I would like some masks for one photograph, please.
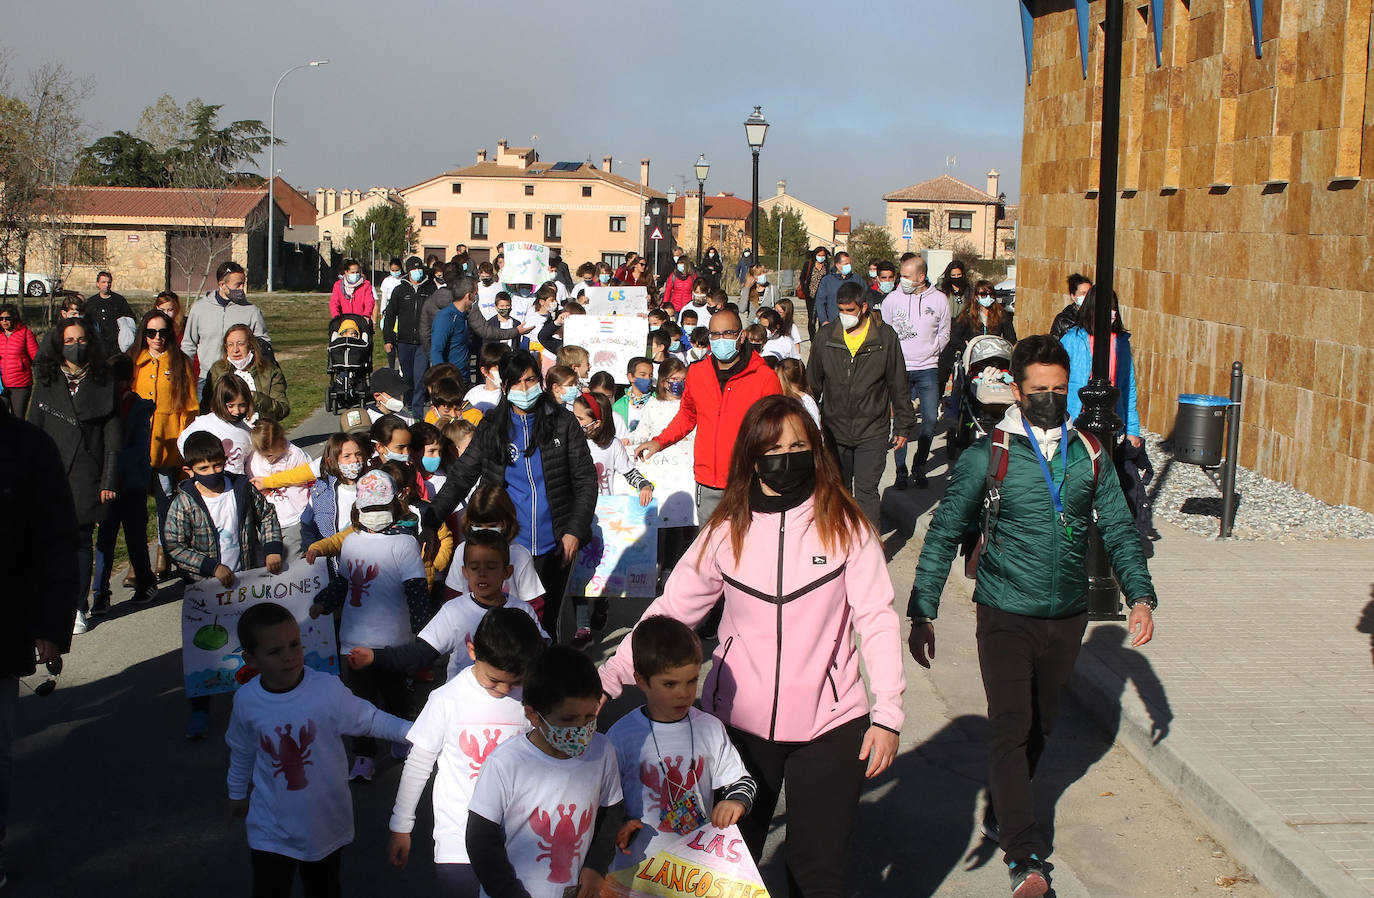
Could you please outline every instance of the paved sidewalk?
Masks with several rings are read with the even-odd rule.
[[[1374,896],[1374,672],[1371,668],[1371,636],[1374,632],[1374,543],[1349,540],[1293,543],[1216,541],[1164,524],[1151,568],[1161,601],[1155,640],[1144,654],[1123,647],[1117,625],[1094,625],[1076,670],[1075,692],[1132,753],[1192,811],[1208,824],[1209,831],[1277,895]]]

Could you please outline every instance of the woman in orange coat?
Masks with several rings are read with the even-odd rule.
[[[195,418],[198,412],[198,403],[195,394],[195,374],[190,361],[181,349],[173,317],[158,307],[144,315],[138,334],[140,339],[127,351],[134,362],[135,373],[133,389],[139,396],[156,403],[151,429],[150,461],[153,471],[152,490],[157,510],[159,540],[160,544],[174,489],[181,474],[182,459],[176,443],[180,434]],[[166,572],[165,554],[160,547],[155,570],[158,574]]]

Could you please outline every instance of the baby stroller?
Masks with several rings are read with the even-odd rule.
[[[972,337],[956,362],[954,394],[960,403],[955,425],[949,432],[947,438],[948,455],[951,462],[975,440],[991,431],[1014,402],[1011,389],[1012,379],[1009,371],[1013,347],[1006,339],[991,333]]]
[[[373,351],[374,333],[372,321],[366,316],[345,313],[330,320],[327,357],[328,384],[326,394],[326,411],[332,414],[349,407],[364,405],[369,397],[367,387],[373,368]]]

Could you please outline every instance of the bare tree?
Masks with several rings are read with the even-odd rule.
[[[188,136],[190,119],[189,111],[195,107],[205,105],[198,99],[190,100],[183,109],[171,95],[164,93],[156,102],[142,110],[133,134],[148,142],[158,154],[164,154],[181,143]]]

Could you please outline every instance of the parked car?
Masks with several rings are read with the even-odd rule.
[[[24,294],[31,297],[43,297],[62,289],[62,280],[45,274],[32,271],[26,271],[24,277]],[[18,270],[7,266],[0,269],[0,295],[18,295],[20,283]]]

